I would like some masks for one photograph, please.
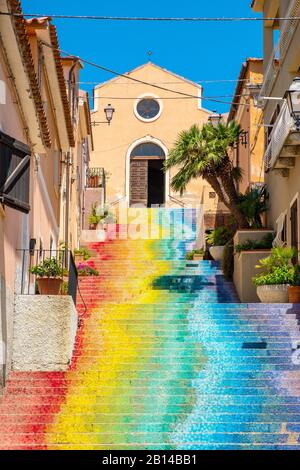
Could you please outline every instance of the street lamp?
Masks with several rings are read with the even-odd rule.
[[[100,124],[106,124],[110,125],[110,124],[112,120],[115,109],[111,104],[109,104],[104,108],[105,118],[106,116],[106,121],[94,121],[91,123],[93,126],[97,126]]]
[[[208,117],[208,121],[213,127],[217,127],[220,123],[222,119],[222,114],[217,113],[217,111],[213,111],[213,113]]]
[[[115,110],[112,106],[111,104],[108,104],[106,108],[104,110],[106,117],[106,119],[108,123],[109,126],[113,117],[113,115],[115,111]]]
[[[297,131],[300,131],[300,77],[296,77],[293,81],[289,89],[289,90],[286,91],[285,96],[289,109],[291,117],[294,119]]]
[[[246,85],[246,87],[250,95],[253,99],[254,103],[254,106],[258,108],[263,108],[263,102],[260,96],[262,85],[261,83],[250,83]]]

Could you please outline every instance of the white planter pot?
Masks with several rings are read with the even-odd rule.
[[[262,303],[288,303],[288,285],[264,285],[262,286],[258,286],[257,289],[257,295]]]
[[[209,249],[211,255],[214,259],[216,261],[221,261],[223,257],[223,253],[225,248],[225,246],[211,246]]]

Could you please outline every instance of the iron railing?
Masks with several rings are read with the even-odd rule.
[[[78,273],[77,269],[72,252],[69,252],[69,262],[68,283],[68,295],[72,297],[75,307],[76,305],[77,298],[78,280]]]
[[[49,288],[52,278],[61,281],[59,294],[69,294],[72,298],[76,306],[76,300],[78,280],[78,275],[77,270],[72,253],[68,250],[21,249],[16,251],[20,254],[21,260],[21,267],[17,272],[15,292],[22,295],[32,295],[39,294],[39,279],[43,279]],[[38,270],[33,268],[38,267]]]
[[[294,122],[289,109],[286,101],[282,106],[279,114],[269,138],[269,144],[265,152],[264,158],[265,166],[266,171],[274,166],[281,152],[286,140],[290,133],[294,128]]]
[[[177,198],[173,196],[170,193],[169,195],[169,199],[173,202],[179,205],[179,206],[184,208],[185,207],[185,203]]]

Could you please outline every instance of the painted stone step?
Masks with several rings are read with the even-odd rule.
[[[139,355],[138,361],[152,361],[150,362],[170,361],[178,364],[182,362],[181,355],[186,360],[191,362],[195,360],[195,348],[191,346],[190,350],[182,349],[183,350],[177,349],[165,351],[165,349],[162,349],[154,354],[151,348],[147,351],[143,350]],[[267,357],[274,358],[281,358],[283,359],[290,358],[292,354],[292,348],[268,350],[258,349],[242,349],[237,350],[234,348],[230,349],[236,357],[250,358],[254,358],[258,359]],[[85,349],[84,354],[80,348],[82,345],[74,350],[74,356],[81,355],[79,357],[100,359],[105,362],[109,361],[103,357],[103,352],[95,349]],[[223,345],[223,348],[219,352],[220,356],[224,357],[224,355],[228,350],[227,345]],[[126,348],[124,348],[124,354],[122,363],[126,363]],[[127,363],[132,363],[129,359]]]
[[[150,313],[143,319],[140,318],[136,319],[136,315],[137,311],[133,310],[130,317],[127,313],[126,316],[120,312],[117,314],[110,314],[106,312],[93,312],[90,324],[100,325],[98,323],[107,321],[114,322],[123,327],[131,328],[131,326],[153,328],[162,328],[168,326],[175,329],[180,328],[182,329],[191,326],[200,330],[204,329],[216,329],[216,325],[212,325],[208,328],[207,323],[204,318],[199,318],[188,319],[186,314],[176,314],[176,311],[172,314],[166,312]],[[258,319],[254,317],[248,320],[248,325],[245,325],[245,321],[241,319],[229,319],[218,322],[218,331],[228,328],[232,330],[233,328],[240,329],[252,329],[258,331],[263,328],[265,329],[269,327],[273,329],[283,330],[286,331],[288,327],[296,331],[300,331],[298,323],[295,319],[282,320],[276,319],[270,321],[267,319]]]
[[[108,449],[108,445],[102,444],[84,444],[86,445],[78,444],[56,444],[51,446],[51,450],[92,450],[97,451],[104,450],[124,450],[128,451],[143,450],[165,450],[163,451],[174,450],[175,445],[167,444],[154,445],[146,444],[131,444],[125,443],[123,444],[110,444]],[[246,444],[240,444],[230,445],[226,444],[222,445],[221,444],[217,445],[191,445],[176,443],[176,448],[191,450],[299,450],[299,446],[293,445],[258,445],[254,444],[250,446]],[[48,450],[48,446],[39,444],[23,445],[17,445],[11,446],[0,446],[0,450],[17,450],[21,451],[28,450]]]
[[[244,339],[234,338],[227,341],[223,339],[218,339],[214,340],[213,337],[210,341],[210,350],[214,352],[221,351],[228,343],[234,349],[241,349],[243,345]],[[160,340],[159,338],[150,338],[143,340],[143,350],[154,348],[163,348],[166,346],[164,338]],[[285,340],[279,341],[273,338],[269,338],[268,343],[268,347],[274,349],[284,349],[291,348],[291,340]],[[194,345],[197,344],[191,337],[189,342],[171,339],[168,340],[168,346],[171,348],[184,348],[186,344]],[[92,340],[88,339],[86,341],[80,340],[80,342],[75,342],[76,346],[82,346],[90,348],[100,347],[101,336],[98,341],[96,339]],[[119,349],[124,350],[126,355],[126,350],[128,350],[128,340],[117,341],[111,341],[112,345],[118,344]],[[137,339],[131,338],[129,343],[133,346],[140,347],[140,343]],[[253,342],[261,341],[265,341],[265,338],[258,338],[256,337]]]
[[[63,433],[59,433],[55,434],[49,433],[49,444],[60,444],[67,443],[79,444],[83,441],[92,443],[103,442],[103,445],[109,445],[113,436],[114,443],[121,445],[131,443],[130,445],[142,445],[148,447],[148,445],[167,445],[163,441],[163,436],[159,433],[150,432],[144,433],[120,433],[111,434],[105,433],[74,433],[70,439]],[[190,436],[183,433],[180,436],[180,443],[195,446],[209,444],[218,444],[220,443],[237,445],[242,442],[249,445],[249,441],[257,445],[266,444],[288,444],[288,434],[254,433],[250,435],[246,433],[220,433],[208,434],[196,433]],[[22,434],[17,433],[12,436],[8,434],[1,436],[1,442],[10,441],[13,436],[14,443],[18,444],[18,437],[22,442]],[[26,435],[29,444],[39,443],[43,437],[38,433]],[[297,442],[292,445],[296,446]]]
[[[247,450],[250,451],[256,450],[254,451],[285,451],[300,450],[300,445],[294,444],[276,445],[258,444],[254,443],[248,444],[213,444],[215,445],[209,444],[188,444],[184,443],[182,448],[186,449],[187,451],[200,450],[217,450],[238,451],[236,450],[243,451]]]
[[[236,387],[236,382],[242,384],[246,381],[253,381],[253,387],[259,387],[262,381],[266,386],[270,383],[273,387],[280,378],[280,388],[286,387],[290,384],[292,386],[299,384],[300,376],[300,372],[296,371],[286,376],[279,377],[278,373],[274,371],[268,373],[264,371],[248,372],[230,372],[224,371],[221,381],[229,381],[227,386],[230,386],[230,381],[236,381],[231,387]],[[45,388],[49,387],[49,381],[48,377],[32,375],[37,373],[26,373],[27,375],[17,376],[15,372],[10,373],[11,378],[8,382],[8,386],[25,387],[23,386],[41,387]],[[60,376],[52,377],[51,380],[52,387],[82,386],[82,382],[87,372],[80,373],[68,372],[67,378],[63,372]],[[131,385],[135,388],[148,387],[149,385],[145,379],[128,379],[121,377],[119,379],[118,388],[127,387]],[[185,386],[190,387],[191,384],[190,379],[181,379],[180,385],[176,379],[168,380],[163,376],[159,378],[153,377],[153,383],[160,382],[169,382],[164,386],[171,387],[178,387]],[[193,378],[193,386],[203,385],[203,378]],[[101,373],[94,372],[88,376],[96,381],[101,378]],[[212,379],[219,379],[219,374],[215,375],[211,374]],[[114,388],[110,385],[100,385],[104,388]]]
[[[208,424],[193,424],[190,429],[192,435],[210,433],[250,433],[273,433],[278,434],[281,430],[281,425],[270,423],[226,423],[222,424],[214,423]],[[98,423],[76,424],[76,429],[78,433],[83,433],[85,432],[98,434],[102,432],[105,425],[110,424],[110,433],[114,434],[127,431],[128,432],[134,432],[136,428],[136,424],[121,423],[107,423]],[[22,432],[25,433],[40,433],[44,432],[44,424],[30,424],[25,426],[21,424],[16,423],[14,424],[2,424],[1,428],[1,432],[5,434]],[[147,427],[147,433],[162,433],[170,431],[170,425],[163,423],[149,423]],[[294,429],[299,432],[299,424],[289,425],[286,427],[286,431],[295,432]],[[176,428],[177,432],[181,430],[184,432],[184,426],[177,425]]]
[[[264,395],[264,399],[268,399],[268,405],[262,405],[262,397],[249,392],[249,395],[242,390],[237,390],[236,396],[232,395],[228,389],[228,395],[219,395],[214,392],[203,395],[197,395],[197,412],[201,413],[206,407],[206,411],[217,415],[220,413],[242,413],[250,411],[254,413],[268,413],[271,409],[275,412],[297,413],[300,421],[299,406],[299,397],[272,397],[271,392]],[[128,396],[120,396],[116,399],[109,395],[101,395],[101,390],[95,391],[89,389],[74,395],[72,407],[79,406],[85,402],[90,402],[88,406],[112,406],[115,411],[115,405],[120,407],[127,406],[128,408],[137,406],[136,410],[137,412],[145,405],[141,405],[146,396],[141,393],[133,395],[130,392]],[[183,407],[182,411],[184,411],[184,407],[188,406],[187,401],[188,394],[179,394],[170,392],[162,396],[167,400],[169,396],[173,406]],[[63,396],[48,393],[50,394],[40,396],[45,405],[64,404]],[[22,411],[26,405],[31,405],[33,399],[32,395],[27,394],[19,397],[22,402]],[[157,389],[152,391],[154,395],[151,400],[151,406],[157,409],[161,400],[161,396],[156,398],[157,393]],[[3,400],[3,406],[9,406],[12,400]],[[17,414],[19,408],[18,406],[12,414]],[[93,400],[89,398],[93,392]],[[125,392],[129,392],[128,388]],[[260,390],[260,393],[264,392]]]
[[[286,329],[287,325],[249,324],[240,325],[235,323],[227,325],[218,325],[218,332],[222,334],[223,332],[227,336],[235,333],[243,335],[253,334],[275,336],[300,335],[299,326],[296,324],[289,325],[289,332],[287,333]],[[143,333],[146,331],[145,335],[149,335],[170,334],[170,326],[165,323],[158,324],[149,322],[145,324],[131,322],[128,325],[117,320],[112,322],[114,323],[121,326],[126,330],[133,332],[139,332]],[[206,326],[201,322],[191,322],[189,325],[189,329],[192,333],[205,331],[206,334],[210,332],[215,332],[215,325],[211,325],[210,327]],[[173,323],[174,331],[178,334],[187,332],[187,327],[184,325],[177,325]],[[91,324],[100,325],[102,324],[102,332],[106,333],[105,325],[105,321],[95,319]],[[145,326],[147,326],[147,330],[145,330]],[[109,323],[111,322],[108,318]]]
[[[262,387],[256,386],[251,389],[250,385],[239,388],[244,392],[240,395],[237,393],[238,387],[236,387],[236,393],[232,393],[234,388],[229,386],[223,385],[223,393],[215,393],[214,390],[203,393],[203,389],[197,391],[194,385],[194,388],[197,393],[197,399],[203,403],[208,403],[212,405],[230,404],[233,406],[236,404],[245,404],[245,399],[248,403],[255,404],[261,404],[263,399],[268,399],[268,403],[272,406],[278,404],[299,404],[299,394],[300,387],[293,386],[294,393],[298,394],[297,396],[288,396],[288,390],[284,395],[284,387],[281,388],[282,392],[282,396],[274,396],[272,384]],[[122,399],[122,394],[130,392],[131,397],[144,397],[148,389],[155,396],[160,389],[163,385],[164,390],[163,394],[166,398],[176,396],[183,398],[187,397],[191,384],[187,383],[184,385],[170,386],[161,382],[156,386],[152,384],[141,386],[136,386],[134,395],[131,389],[130,383],[124,386],[120,385],[120,395],[117,397]],[[49,397],[56,396],[64,397],[67,390],[67,386],[50,389],[39,387],[33,387],[21,393],[13,388],[8,389],[11,395],[17,395],[21,397],[31,397],[36,395]],[[74,395],[83,397],[88,394],[92,394],[95,397],[106,399],[117,391],[114,387],[97,388],[92,386],[83,387],[78,384]],[[259,389],[259,393],[251,393],[253,389],[254,391]],[[6,404],[6,398],[1,402]]]
[[[164,376],[148,378],[138,377],[130,377],[118,376],[118,386],[122,388],[122,386],[127,387],[131,385],[133,387],[145,387],[149,386],[149,380],[151,380],[153,384],[161,385],[165,387],[191,386],[191,384],[196,384],[199,379],[200,381],[200,387],[203,382],[203,378],[199,378],[181,377],[180,380]],[[84,381],[86,376],[94,381],[96,381],[98,376],[100,381],[102,375],[100,371],[83,371],[79,374],[72,371],[68,372],[68,378],[66,382],[66,386],[82,386],[82,382]],[[269,371],[260,370],[254,372],[248,371],[247,374],[253,374],[258,375],[262,380],[264,376],[270,375],[273,377],[268,380],[278,379],[278,373],[273,370]],[[38,381],[36,379],[31,382],[41,387],[45,386],[43,382],[47,383],[47,379],[41,379]],[[280,382],[280,389],[282,389],[289,386],[289,379],[287,378]],[[234,378],[238,375],[238,371],[224,371],[224,375],[228,374]],[[62,377],[53,382],[57,387],[64,383]],[[22,383],[20,380],[15,383]],[[277,382],[273,382],[274,387]],[[296,371],[297,374],[299,371]]]

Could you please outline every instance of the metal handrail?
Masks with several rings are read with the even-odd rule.
[[[289,134],[294,127],[294,123],[287,102],[285,101],[282,106],[279,114],[272,131],[270,135],[270,141],[265,153],[264,159],[265,165],[266,170],[271,169],[275,164],[278,158],[286,140]]]
[[[108,204],[109,207],[112,207],[119,203],[121,201],[127,198],[125,197],[127,196],[124,196],[116,200],[111,203]]]
[[[185,203],[182,201],[169,194],[168,198],[169,197],[172,200],[177,203],[182,207],[184,208],[185,207]]]

